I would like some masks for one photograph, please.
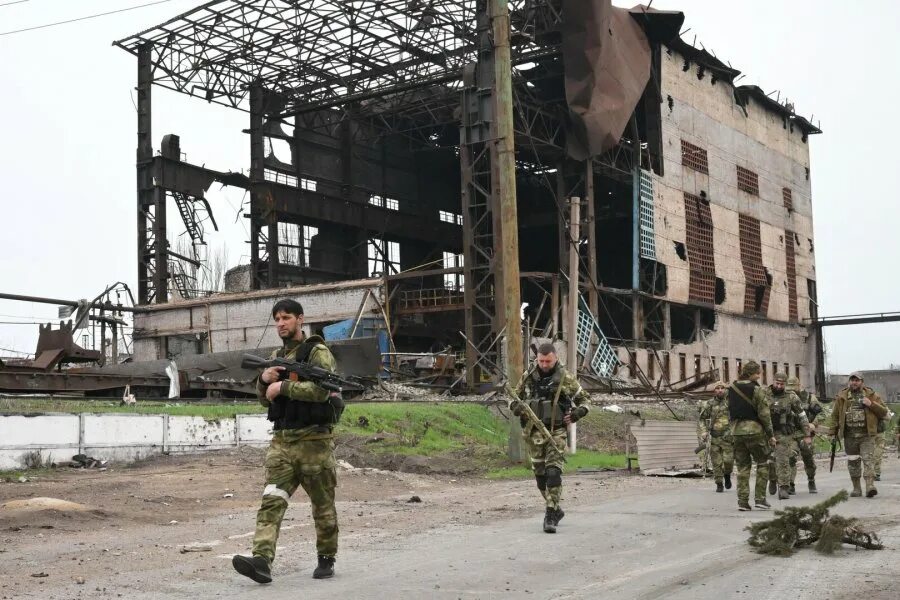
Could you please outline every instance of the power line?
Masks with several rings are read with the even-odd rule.
[[[21,3],[27,2],[30,0],[16,0],[14,1],[8,2],[1,4],[0,3],[0,7],[8,6]]]
[[[157,0],[157,1],[116,10],[93,14],[81,17],[20,29],[0,33],[0,36],[4,36],[51,27],[59,25],[82,21],[108,15],[125,12],[149,6],[170,2],[172,0]],[[23,2],[29,0],[18,0],[18,2]]]

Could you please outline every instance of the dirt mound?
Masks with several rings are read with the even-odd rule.
[[[109,515],[104,511],[86,505],[50,497],[33,498],[12,500],[0,505],[0,521],[2,528],[12,531],[18,531],[25,528],[52,529],[60,527],[64,528],[68,524],[106,519]]]
[[[0,511],[16,511],[14,512],[28,511],[55,510],[61,512],[84,512],[92,510],[88,506],[81,504],[55,498],[44,497],[17,500],[13,500],[0,505]]]

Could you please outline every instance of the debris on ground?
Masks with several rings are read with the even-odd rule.
[[[407,503],[420,503],[422,502],[421,498],[417,495],[412,495],[407,501]]]
[[[73,468],[106,468],[108,461],[96,459],[96,458],[83,454],[78,454],[73,456],[69,466]]]
[[[775,512],[775,519],[754,523],[745,528],[751,533],[748,543],[755,548],[756,553],[780,556],[790,556],[796,549],[813,545],[816,551],[825,554],[832,554],[844,544],[854,545],[859,548],[872,549],[883,549],[883,545],[876,533],[864,529],[857,524],[857,519],[843,517],[838,515],[830,516],[830,509],[849,498],[845,489],[823,501],[812,506],[790,507]]]

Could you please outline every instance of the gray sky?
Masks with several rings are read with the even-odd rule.
[[[118,279],[136,289],[135,169],[136,121],[133,89],[136,82],[136,60],[110,42],[157,24],[200,3],[196,0],[173,0],[155,6],[30,32],[0,36],[0,132],[0,179],[3,183],[4,234],[0,238],[0,292],[65,298],[92,297]],[[833,0],[757,0],[753,3],[722,0],[655,0],[652,7],[685,11],[688,42],[694,38],[747,75],[741,82],[786,94],[804,116],[815,115],[825,133],[810,138],[817,271],[822,315],[900,311],[900,286],[893,261],[900,257],[900,213],[892,189],[897,180],[896,172],[877,165],[893,163],[900,126],[894,116],[894,101],[900,94],[896,57],[900,55],[900,2],[872,0],[852,4]],[[153,143],[156,150],[164,133],[178,133],[188,160],[222,170],[238,170],[249,165],[247,114],[153,87]],[[831,329],[826,334],[829,370],[836,372],[900,364],[900,323]],[[150,0],[34,0],[0,7],[0,33],[141,4]],[[247,263],[245,219],[234,220],[244,192],[214,186],[209,195],[221,232],[209,236],[212,248],[226,246],[230,264]],[[55,306],[0,301],[0,347],[33,352],[37,325],[9,325],[9,321],[55,320]]]

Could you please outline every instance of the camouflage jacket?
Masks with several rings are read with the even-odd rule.
[[[701,407],[698,425],[698,435],[702,438],[712,430],[712,437],[720,437],[731,438],[731,424],[727,400],[724,396],[721,399],[714,397],[710,399]]]
[[[866,432],[870,435],[876,435],[878,427],[879,420],[886,417],[888,410],[880,396],[872,389],[868,387],[862,387],[860,391],[854,394],[849,388],[842,389],[837,395],[834,401],[832,413],[828,423],[828,433],[843,438],[845,430],[845,422],[847,413],[851,403],[860,401],[862,397],[868,398],[873,403],[864,409],[865,413]]]
[[[735,436],[765,434],[766,438],[774,437],[770,412],[763,389],[755,381],[753,394],[749,399],[749,404],[756,413],[758,420],[744,420],[746,419],[733,420],[732,425],[732,435]],[[735,394],[734,384],[728,390],[728,395]],[[748,384],[749,380],[741,380],[734,383]]]
[[[795,392],[800,399],[802,407],[806,413],[808,418],[811,414],[816,413],[810,423],[815,423],[822,415],[824,409],[814,394],[804,390],[799,391],[801,392]]]
[[[573,409],[582,408],[577,418],[581,418],[590,410],[590,396],[582,387],[576,376],[565,370],[561,364],[557,364],[552,374],[559,379],[559,404],[564,405],[570,402]],[[542,376],[536,366],[524,373],[515,391],[519,399],[526,403],[539,397],[537,385]],[[527,433],[531,426],[523,424]],[[561,426],[560,419],[555,419],[557,426]]]
[[[315,344],[307,359],[309,364],[334,372],[336,368],[335,358],[320,336],[313,335],[308,338],[304,334],[301,340],[285,340],[282,348],[273,352],[271,358],[279,357],[294,360],[302,343],[307,342]],[[281,384],[281,395],[293,400],[309,402],[324,402],[328,400],[329,392],[313,383],[308,381],[299,381],[283,380]],[[269,402],[266,397],[267,385],[258,378],[256,383],[258,399],[263,406],[268,406]]]
[[[780,394],[776,394],[771,386],[762,387],[769,407],[773,428],[776,435],[805,436],[809,429],[809,423],[800,399],[793,391],[785,390]]]

